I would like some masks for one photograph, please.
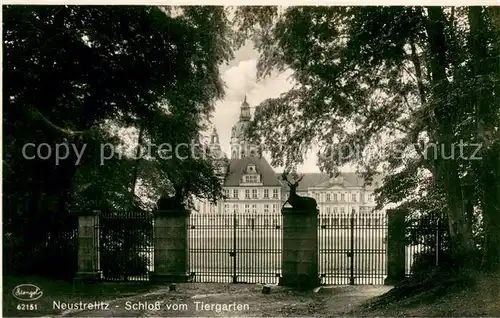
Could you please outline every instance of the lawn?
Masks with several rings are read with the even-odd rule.
[[[22,277],[4,276],[3,281],[3,317],[29,317],[53,315],[61,314],[61,310],[54,308],[53,302],[75,303],[80,301],[84,302],[105,301],[123,297],[127,297],[154,290],[158,288],[144,283],[77,283],[59,280],[51,280],[46,278],[33,276],[27,277]],[[37,300],[28,302],[19,301],[13,296],[12,292],[15,287],[22,284],[32,284],[38,286],[43,293],[42,297]],[[33,306],[25,306],[29,304]]]

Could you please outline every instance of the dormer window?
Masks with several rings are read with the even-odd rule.
[[[245,179],[245,183],[258,183],[258,175],[246,175],[244,181]]]

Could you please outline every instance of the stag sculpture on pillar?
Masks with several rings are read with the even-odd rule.
[[[299,183],[303,178],[303,175],[299,177],[297,176],[293,176],[293,182],[290,182],[288,178],[288,171],[285,169],[282,175],[282,179],[288,184],[289,188],[289,196],[287,200],[286,200],[284,204],[289,203],[294,210],[317,210],[317,204],[316,200],[310,197],[301,196],[297,194],[297,190]]]

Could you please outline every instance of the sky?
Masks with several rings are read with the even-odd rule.
[[[248,43],[235,53],[235,58],[227,65],[221,66],[221,74],[226,86],[226,93],[224,99],[218,101],[215,105],[215,112],[212,121],[219,134],[220,143],[223,150],[229,158],[230,154],[230,136],[232,126],[239,120],[240,108],[246,94],[247,100],[251,107],[255,107],[268,98],[272,98],[276,97],[292,88],[293,83],[290,78],[290,73],[277,74],[258,81],[256,77],[257,71],[257,61],[259,56],[258,52],[254,49],[251,43]],[[298,171],[303,173],[308,172],[319,172],[316,156],[312,153],[307,158],[304,164],[298,166]],[[270,156],[264,153],[264,157],[270,162]],[[277,171],[281,170],[280,167],[274,167]]]

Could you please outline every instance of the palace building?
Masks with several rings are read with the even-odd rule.
[[[232,127],[230,143],[231,149],[231,155],[228,166],[220,169],[228,169],[223,187],[226,199],[215,205],[205,200],[195,202],[195,210],[200,213],[231,213],[235,212],[244,214],[267,213],[279,214],[288,194],[288,185],[280,180],[281,175],[274,170],[262,155],[261,146],[250,143],[246,133],[251,120],[250,106],[245,98],[240,108],[240,116],[238,122]],[[327,174],[319,173],[305,173],[297,190],[297,194],[316,198],[320,214],[341,213],[370,213],[375,209],[374,191],[381,183],[381,178],[375,177],[370,186],[364,183],[364,179],[354,173],[343,173],[335,178],[329,178]],[[211,148],[221,152],[217,155],[222,156],[218,134],[215,127],[210,137]]]

